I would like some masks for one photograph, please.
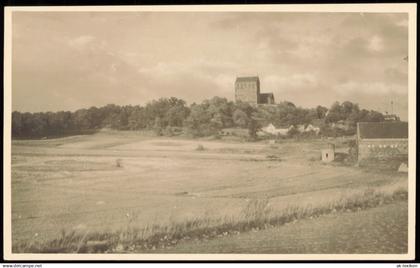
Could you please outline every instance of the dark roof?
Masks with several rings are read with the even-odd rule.
[[[268,103],[268,99],[271,98],[274,100],[274,96],[273,93],[260,93],[259,98],[259,102],[263,104],[266,103]]]
[[[360,122],[358,124],[359,134],[361,139],[382,139],[403,138],[408,138],[408,122]]]
[[[260,93],[260,96],[265,97],[274,97],[273,93]]]
[[[252,82],[259,81],[259,77],[258,76],[255,76],[251,77],[238,77],[236,78],[236,82]]]

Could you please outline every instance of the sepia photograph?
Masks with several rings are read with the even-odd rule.
[[[121,259],[178,260],[209,259],[221,260],[302,259],[413,259],[415,250],[416,85],[416,4],[359,4],[355,5],[284,5],[73,7],[8,7],[5,12],[4,187],[4,255],[11,259]]]

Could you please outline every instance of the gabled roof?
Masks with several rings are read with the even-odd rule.
[[[358,128],[359,138],[364,139],[390,139],[394,138],[396,139],[400,138],[405,139],[403,138],[408,138],[408,122],[358,122]]]
[[[270,97],[274,97],[273,93],[260,93],[260,96],[265,98]]]
[[[262,104],[266,104],[270,102],[268,101],[271,97],[274,101],[274,97],[273,93],[260,93],[259,100],[259,102]]]
[[[259,77],[258,76],[255,76],[251,77],[238,77],[236,78],[236,82],[255,82],[259,81]]]

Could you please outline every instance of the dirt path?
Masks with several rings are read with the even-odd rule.
[[[406,202],[399,202],[363,211],[338,214],[332,214],[313,219],[308,219],[289,224],[260,231],[252,232],[205,241],[184,242],[173,248],[153,252],[178,253],[252,253],[291,254],[321,254],[325,253],[334,254],[355,254],[359,253],[394,254],[406,253],[408,236],[407,230],[408,222],[408,206]]]

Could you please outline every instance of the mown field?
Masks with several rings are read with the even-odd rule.
[[[179,226],[186,222],[206,222],[207,227],[229,222],[233,227],[239,219],[250,222],[249,216],[243,216],[252,208],[252,217],[259,217],[259,211],[269,211],[269,215],[279,215],[292,207],[305,208],[326,208],[324,212],[338,209],[342,201],[378,189],[382,193],[390,193],[387,203],[392,201],[393,191],[407,190],[407,174],[364,170],[351,166],[322,164],[320,160],[320,149],[326,147],[329,141],[319,140],[296,141],[288,140],[273,145],[263,141],[252,143],[236,141],[155,137],[133,132],[109,132],[47,140],[16,140],[12,142],[12,236],[14,252],[30,252],[34,245],[41,245],[70,233],[80,236],[79,243],[86,244],[89,239],[104,240],[102,234],[118,233],[122,230],[135,230],[145,237],[151,236],[156,232],[168,231],[168,226]],[[172,247],[137,249],[134,244],[128,248],[118,242],[116,248],[104,250],[106,252],[121,251],[125,252],[162,251],[170,252]],[[407,245],[406,221],[402,220],[397,222],[401,229],[396,236],[399,244]],[[237,252],[221,243],[216,248],[210,244],[199,252]],[[249,232],[262,239],[253,250],[248,247],[245,251],[258,252],[266,236],[265,231]],[[379,249],[370,248],[369,252],[400,253],[403,247]],[[404,218],[407,213],[406,201],[399,201],[396,211]],[[307,237],[324,243],[330,241],[326,233],[315,238]],[[289,253],[313,252],[306,248],[294,248]],[[276,252],[275,242],[271,240],[266,244]],[[337,139],[338,150],[346,150]],[[348,252],[354,252],[349,244],[345,247]],[[379,232],[388,233],[387,228],[381,228]],[[382,202],[375,199],[375,205],[381,206]],[[355,215],[360,218],[369,219],[366,215]],[[295,228],[293,233],[302,231]],[[260,217],[268,217],[268,212]],[[304,217],[311,215],[305,211]],[[321,228],[324,224],[314,224]],[[368,208],[365,212],[370,216]]]

